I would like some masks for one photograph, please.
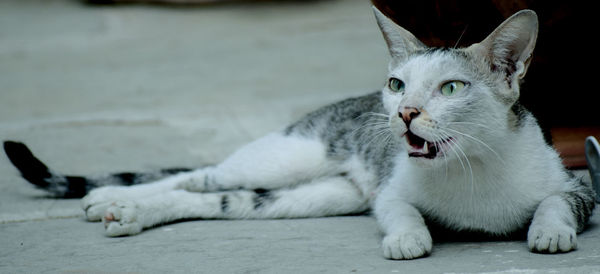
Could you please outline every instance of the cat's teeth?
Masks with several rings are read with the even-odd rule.
[[[430,153],[429,152],[429,148],[428,143],[429,142],[425,141],[423,147],[423,152],[421,153],[426,154]]]

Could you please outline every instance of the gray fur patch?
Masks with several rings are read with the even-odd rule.
[[[254,195],[252,199],[254,204],[254,208],[255,210],[259,209],[264,206],[267,202],[272,200],[275,198],[269,190],[261,189],[255,189],[254,191]]]
[[[224,212],[228,211],[229,207],[229,196],[227,195],[223,195],[222,197],[221,195],[220,208],[221,206],[221,211]]]
[[[569,205],[574,216],[577,222],[577,231],[578,233],[582,232],[590,218],[595,207],[595,193],[591,186],[580,179],[582,178],[573,178],[573,181],[576,185],[574,190],[569,192],[565,192],[562,196]]]
[[[352,98],[324,107],[307,115],[297,122],[285,129],[284,134],[289,135],[296,134],[311,138],[318,138],[326,144],[328,157],[335,160],[343,161],[354,155],[358,154],[371,169],[376,171],[381,180],[391,173],[393,163],[389,160],[398,152],[399,146],[396,142],[398,138],[389,138],[390,133],[387,124],[388,119],[383,107],[381,92],[378,91],[364,96]]]
[[[513,130],[514,131],[515,131],[523,127],[527,118],[531,116],[531,113],[526,109],[518,102],[516,102],[511,108],[511,112],[508,117],[509,119],[509,124]]]

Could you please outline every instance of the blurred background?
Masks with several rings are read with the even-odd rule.
[[[217,162],[244,144],[280,128],[323,105],[380,89],[386,81],[388,52],[373,17],[370,0],[254,1],[197,1],[193,3],[170,3],[157,1],[0,0],[0,139],[24,141],[38,157],[60,173],[91,174],[178,166],[194,167]],[[560,259],[528,253],[522,242],[443,245],[436,249],[436,260],[397,262],[382,260],[376,226],[370,217],[343,217],[335,219],[272,221],[181,223],[152,230],[130,238],[104,238],[102,225],[83,222],[79,199],[54,199],[26,183],[5,157],[0,157],[0,229],[4,242],[0,243],[0,272],[13,273],[59,270],[66,272],[143,272],[204,271],[209,273],[288,272],[347,272],[370,273],[411,272],[493,272],[537,268],[569,272],[597,269],[596,232],[582,234],[581,242],[593,242]],[[515,10],[527,7],[536,9],[542,23],[534,61],[529,70],[522,95],[526,105],[533,109],[571,167],[582,167],[583,137],[598,128],[589,74],[596,71],[580,65],[592,62],[594,30],[579,12],[588,9],[581,3],[546,1],[374,1],[376,5],[425,42],[435,46],[453,46],[460,36],[461,47],[482,39]]]
[[[217,162],[243,144],[281,127],[320,106],[351,96],[361,95],[379,89],[385,82],[388,57],[384,42],[375,23],[370,6],[374,4],[427,44],[433,46],[467,46],[484,38],[501,22],[517,10],[528,8],[535,10],[540,17],[540,33],[533,61],[523,86],[522,101],[541,121],[549,141],[553,141],[571,168],[584,168],[583,141],[586,135],[598,135],[598,117],[591,94],[591,70],[584,66],[592,57],[586,46],[589,40],[590,17],[583,14],[587,9],[582,3],[547,1],[392,1],[373,0],[249,1],[238,0],[146,1],[4,0],[0,2],[0,138],[24,141],[59,170],[88,173],[177,165],[190,166]],[[2,158],[0,170],[13,173]]]
[[[120,171],[146,170],[164,167],[195,167],[218,162],[243,145],[274,130],[280,129],[318,107],[352,96],[358,96],[380,89],[386,81],[388,53],[372,13],[370,1],[363,0],[279,1],[240,1],[229,3],[182,5],[147,3],[100,4],[73,0],[2,0],[0,4],[0,140],[20,140],[27,144],[37,156],[57,171],[75,174],[95,174]],[[45,194],[23,181],[4,155],[0,160],[0,222],[81,215],[78,201],[46,199]]]

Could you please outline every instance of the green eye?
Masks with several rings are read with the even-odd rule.
[[[445,96],[449,96],[454,94],[455,93],[460,91],[465,87],[465,83],[461,81],[455,80],[456,81],[451,81],[446,83],[442,85],[441,89],[441,93]]]
[[[388,83],[390,90],[392,90],[394,92],[404,92],[405,87],[404,83],[400,80],[396,78],[390,78],[389,81],[389,85]]]

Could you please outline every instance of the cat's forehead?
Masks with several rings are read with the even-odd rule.
[[[448,78],[448,80],[458,77],[467,77],[473,73],[472,69],[473,65],[471,60],[465,52],[457,49],[435,48],[431,48],[426,50],[418,51],[413,54],[403,62],[394,67],[390,68],[390,72],[391,76],[400,78],[407,81],[411,79],[436,78]]]

